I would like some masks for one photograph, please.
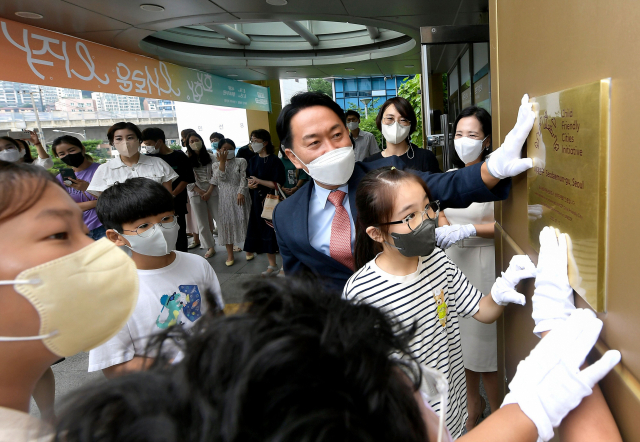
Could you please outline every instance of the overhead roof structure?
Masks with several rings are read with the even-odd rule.
[[[239,80],[259,80],[280,78],[379,75],[404,75],[420,73],[419,27],[426,26],[477,24],[486,16],[487,0],[404,0],[400,2],[381,0],[153,0],[153,5],[127,0],[3,0],[0,4],[0,17],[44,28],[120,49]],[[430,71],[444,73],[451,65],[461,49],[456,45],[431,48]],[[42,15],[42,20],[17,16],[17,12],[32,12]]]

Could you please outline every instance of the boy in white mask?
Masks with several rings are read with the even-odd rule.
[[[198,255],[174,251],[178,232],[177,217],[174,213],[174,199],[170,192],[157,183],[145,178],[133,178],[121,183],[116,184],[105,191],[98,200],[97,214],[107,231],[107,238],[116,245],[130,247],[140,282],[138,302],[132,316],[122,330],[110,340],[89,352],[89,372],[102,370],[108,379],[128,372],[146,369],[153,360],[145,352],[148,339],[153,335],[174,325],[180,325],[189,329],[207,308],[223,308],[224,304],[217,276],[206,260]],[[217,306],[206,306],[204,292],[211,292],[216,300]],[[170,359],[176,356],[177,349],[168,349]]]
[[[140,130],[135,124],[127,122],[119,122],[109,128],[107,135],[109,142],[117,149],[119,156],[100,166],[96,171],[90,183],[86,189],[81,189],[99,197],[102,192],[117,182],[124,182],[127,178],[145,177],[153,180],[163,185],[167,190],[172,191],[172,183],[179,175],[162,159],[140,154],[140,146],[143,138]]]

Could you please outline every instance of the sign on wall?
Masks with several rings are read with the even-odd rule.
[[[527,142],[527,156],[533,159],[533,167],[527,174],[528,193],[529,239],[535,250],[539,252],[539,234],[543,227],[551,226],[568,235],[568,268],[570,285],[595,311],[602,312],[606,310],[606,268],[607,262],[608,178],[610,109],[610,78],[598,82],[532,98],[536,115],[536,122]]]
[[[39,28],[7,20],[1,20],[0,50],[3,60],[0,80],[127,95],[263,111],[271,111],[271,102],[268,88],[219,77],[200,71],[168,63]]]

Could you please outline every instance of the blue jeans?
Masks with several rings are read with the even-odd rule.
[[[106,237],[106,230],[104,226],[101,226],[89,231],[91,232],[87,235],[91,238],[96,241],[102,238]]]

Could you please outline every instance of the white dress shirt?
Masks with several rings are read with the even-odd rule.
[[[160,158],[140,154],[138,162],[129,167],[123,162],[119,156],[101,165],[96,171],[87,190],[91,194],[98,196],[105,190],[117,182],[121,183],[125,181],[129,178],[140,177],[148,178],[162,184],[168,181],[173,181],[179,176],[170,165]]]
[[[355,144],[354,149],[355,153],[356,161],[361,161],[370,156],[380,152],[380,149],[377,143],[375,136],[371,133],[360,129],[359,132],[358,137],[354,137]]]
[[[335,207],[332,203],[328,201],[328,196],[332,191],[319,186],[313,181],[313,187],[309,204],[308,225],[308,232],[310,243],[313,248],[330,257],[330,249],[331,227],[335,212]],[[336,189],[344,192],[346,195],[343,201],[343,206],[349,215],[351,227],[351,247],[353,251],[355,240],[355,223],[350,208],[349,200],[348,183]]]

